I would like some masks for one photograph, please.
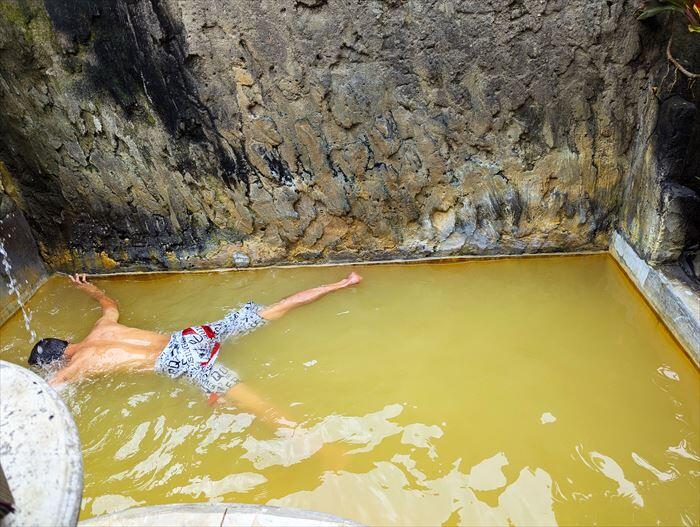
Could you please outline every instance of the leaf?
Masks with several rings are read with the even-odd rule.
[[[688,22],[690,26],[696,26],[700,25],[700,11],[695,5],[692,10],[688,7],[685,12]]]
[[[700,33],[700,25],[696,25],[690,24],[688,25],[688,29],[691,33],[692,32]]]
[[[646,19],[657,15],[663,12],[670,11],[674,11],[684,13],[684,10],[679,8],[674,5],[666,5],[662,6],[658,6],[643,10],[637,17],[638,20]]]

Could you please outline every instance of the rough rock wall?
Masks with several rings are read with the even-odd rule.
[[[654,88],[643,95],[640,110],[638,136],[634,142],[635,147],[630,156],[631,166],[623,181],[624,194],[619,220],[619,227],[641,257],[652,263],[661,264],[675,262],[681,259],[681,263],[690,276],[700,276],[700,119],[700,87],[675,69],[664,57],[651,72]],[[700,71],[700,36],[689,33],[681,19],[677,16],[673,29],[672,54],[692,72]]]
[[[300,261],[605,249],[620,201],[621,181],[636,130],[639,97],[647,87],[647,69],[657,47],[640,43],[640,25],[633,19],[634,1],[542,0],[273,0],[45,0],[12,0],[0,4],[0,155],[10,171],[5,186],[31,222],[46,262],[58,269],[176,268]]]

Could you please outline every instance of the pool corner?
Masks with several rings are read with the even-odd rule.
[[[610,252],[634,283],[645,298],[689,355],[696,367],[700,368],[700,287],[696,284],[691,283],[677,266],[668,265],[657,267],[652,266],[642,259],[620,233],[614,231],[610,247]]]

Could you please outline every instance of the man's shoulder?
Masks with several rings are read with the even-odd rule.
[[[130,328],[113,321],[108,320],[101,318],[95,323],[90,332],[83,340],[82,343],[87,344],[95,340],[118,340],[122,334],[125,334]]]

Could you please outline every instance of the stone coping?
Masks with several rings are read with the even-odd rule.
[[[285,263],[257,266],[235,267],[219,267],[195,269],[165,269],[146,271],[109,271],[102,273],[86,273],[86,276],[93,278],[106,278],[120,276],[138,276],[203,273],[215,273],[241,271],[253,271],[269,269],[283,269],[352,266],[397,265],[409,265],[455,263],[473,261],[505,260],[512,259],[566,257],[571,257],[604,254],[609,254],[607,249],[598,250],[559,252],[549,252],[506,254],[460,255],[444,256],[417,256],[413,258],[357,261],[342,261],[303,263]],[[55,274],[66,274],[61,271]]]
[[[39,254],[29,226],[24,217],[11,200],[3,198],[0,193],[0,242],[3,246],[7,254],[7,261],[11,268],[12,277],[16,283],[19,290],[19,297],[9,290],[8,277],[4,267],[0,265],[0,324],[4,323],[16,312],[20,309],[20,303],[25,303],[47,279],[48,274],[44,264]]]
[[[0,326],[1,326],[20,310],[20,304],[18,303],[16,295],[8,295],[3,300],[3,304],[0,308]],[[26,304],[31,298],[48,279],[49,275],[42,275],[33,282],[25,284],[22,288],[21,293],[21,299],[22,303]]]
[[[638,255],[621,234],[614,232],[610,252],[625,271],[680,344],[684,347],[696,367],[700,368],[700,286],[691,282],[677,266],[669,266],[652,267]]]
[[[75,525],[80,510],[83,482],[81,449],[77,429],[70,412],[58,394],[40,377],[29,370],[8,362],[0,360],[0,460],[15,502],[16,511],[3,519],[0,523],[1,527],[37,526],[46,527]]]
[[[219,504],[200,503],[198,504],[175,504],[140,507],[113,513],[81,521],[78,527],[105,527],[109,526],[138,527],[144,526],[155,527],[277,527],[360,527],[360,524],[328,514],[297,509],[268,506],[223,503]]]

